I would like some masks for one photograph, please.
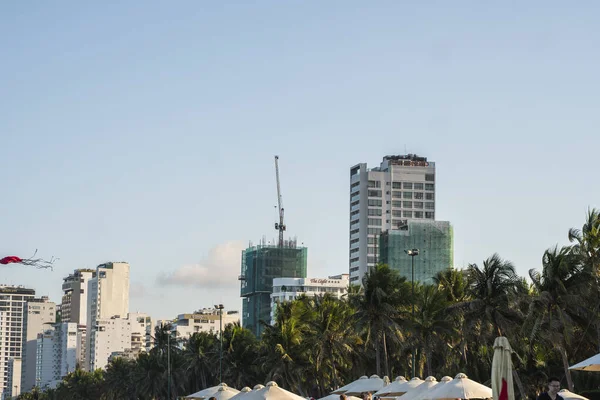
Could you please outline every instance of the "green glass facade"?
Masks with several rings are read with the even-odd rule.
[[[453,230],[451,224],[446,221],[428,221],[408,220],[406,225],[400,230],[389,231],[382,234],[379,241],[379,262],[397,271],[410,282],[412,274],[411,257],[405,251],[411,249],[419,249],[419,255],[414,257],[414,267],[415,281],[428,284],[433,282],[432,278],[440,271],[453,267]]]
[[[263,331],[262,321],[268,324],[271,319],[271,311],[270,307],[273,279],[282,277],[307,278],[307,247],[295,247],[295,242],[291,241],[282,247],[267,245],[262,245],[250,247],[242,252],[242,259],[240,279],[241,283],[241,295],[243,299],[242,316],[242,326],[252,331],[257,337],[261,335]]]

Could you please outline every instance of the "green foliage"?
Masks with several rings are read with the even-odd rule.
[[[238,388],[274,380],[281,386],[303,396],[319,398],[362,375],[410,376],[412,354],[415,354],[417,375],[452,376],[461,371],[478,382],[489,383],[494,339],[500,335],[506,336],[513,347],[516,393],[519,398],[535,396],[550,375],[559,376],[570,389],[576,383],[579,391],[599,387],[600,377],[575,371],[572,378],[567,366],[598,353],[600,346],[600,213],[591,209],[581,229],[571,229],[567,235],[573,246],[551,248],[543,254],[541,269],[529,271],[531,283],[518,275],[512,263],[495,254],[479,264],[471,264],[465,271],[450,269],[436,274],[433,285],[416,284],[414,286],[385,265],[378,265],[366,274],[361,286],[350,286],[347,295],[341,300],[328,295],[310,298],[304,296],[277,306],[275,325],[265,327],[263,335],[258,339],[248,330],[234,324],[226,326],[223,333],[223,381]],[[78,370],[68,375],[55,389],[20,394],[19,400],[69,400],[171,400],[219,383],[220,338],[216,333],[198,332],[185,339],[172,337],[169,324],[156,327],[154,348],[148,353],[142,353],[134,362],[115,358],[105,371],[84,372]]]

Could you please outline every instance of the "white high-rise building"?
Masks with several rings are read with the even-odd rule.
[[[336,298],[340,299],[347,294],[349,283],[349,274],[343,274],[322,278],[273,278],[273,292],[271,295],[271,325],[275,324],[277,305],[284,302],[291,301],[302,295],[310,297],[323,295],[328,293]]]
[[[171,322],[171,330],[177,338],[185,339],[190,337],[193,333],[202,332],[211,332],[219,335],[221,324],[220,310],[215,308],[204,308],[191,314],[180,314],[175,321]],[[224,331],[226,325],[236,322],[239,322],[240,318],[238,311],[230,311],[222,310],[222,327]]]
[[[64,278],[62,286],[63,294],[61,308],[61,322],[73,322],[80,325],[87,325],[87,313],[88,309],[87,305],[88,297],[88,282],[93,276],[95,271],[91,269],[78,269]]]
[[[115,351],[122,351],[123,346],[121,346],[123,331],[127,331],[128,339],[126,348],[130,348],[131,334],[130,321],[126,320],[129,310],[130,266],[125,262],[109,262],[98,266],[93,276],[88,282],[88,299],[86,351],[86,369],[91,371],[105,366],[111,353],[105,354],[109,349],[105,343],[112,342]],[[108,339],[110,335],[106,335],[107,330],[113,334],[118,335],[114,338]],[[115,322],[117,318],[126,322]]]
[[[25,339],[23,326],[27,311],[26,304],[28,300],[33,299],[35,295],[35,290],[17,286],[0,285],[0,337],[2,341],[0,348],[0,395],[7,388],[9,376],[8,378],[9,359],[14,358],[22,358],[22,352],[24,337]]]
[[[360,284],[365,273],[378,263],[378,240],[382,231],[401,229],[410,219],[421,220],[435,220],[435,184],[436,178],[435,163],[413,154],[406,155],[385,156],[379,167],[368,169],[366,162],[350,167],[350,209],[349,266],[350,284]]]
[[[21,381],[21,386],[23,391],[30,391],[36,384],[36,368],[37,336],[56,322],[56,303],[49,301],[48,297],[28,299],[26,306],[27,315],[24,319],[24,329]]]
[[[154,323],[151,317],[144,313],[131,313],[127,316],[131,323],[131,345],[132,353],[137,356],[141,352],[149,352],[153,346]]]
[[[129,319],[114,317],[112,318],[100,318],[96,320],[96,325],[91,332],[90,342],[93,346],[91,350],[90,363],[90,371],[97,369],[104,369],[108,365],[109,359],[113,353],[123,353],[131,351],[132,331],[132,323]]]

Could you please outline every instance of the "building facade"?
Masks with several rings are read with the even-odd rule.
[[[90,332],[90,344],[92,342],[89,371],[93,371],[97,369],[105,369],[112,354],[131,351],[132,329],[132,324],[130,319],[114,317],[112,318],[100,318],[96,319],[96,324]]]
[[[62,288],[63,292],[61,308],[61,322],[73,322],[80,325],[87,325],[87,314],[88,308],[87,304],[88,298],[88,283],[93,277],[95,271],[91,269],[78,269],[63,279]]]
[[[350,204],[349,269],[351,284],[360,284],[366,272],[378,263],[378,241],[382,232],[401,229],[409,220],[435,220],[435,193],[436,176],[435,163],[413,154],[406,155],[385,156],[379,167],[368,169],[366,163],[358,164],[350,168]]]
[[[64,322],[54,324],[51,328],[47,329],[43,332],[38,334],[37,341],[36,377],[35,377],[37,385],[42,388],[47,387],[55,387],[58,382],[69,373],[75,371],[80,364],[81,346],[79,333],[81,326],[75,323]]]
[[[125,262],[111,262],[98,265],[92,277],[88,282],[88,289],[86,335],[86,349],[85,356],[86,370],[91,371],[106,366],[110,352],[106,355],[108,337],[105,332],[110,332],[117,335],[112,342],[115,352],[124,347],[121,345],[123,332],[127,331],[129,336],[126,348],[130,347],[131,331],[130,322],[127,318],[129,310],[130,266]],[[115,319],[121,319],[126,322],[116,322]]]
[[[283,246],[277,246],[269,245],[263,242],[257,246],[251,246],[242,252],[242,261],[240,279],[241,283],[242,311],[242,325],[254,333],[258,337],[262,334],[263,328],[261,321],[269,323],[271,319],[271,296],[273,285],[273,279],[286,277],[295,278],[305,278],[307,271],[307,247],[298,247],[295,240],[284,241]]]
[[[22,362],[21,358],[11,358],[8,360],[7,371],[8,379],[6,387],[2,397],[3,400],[8,400],[21,394],[21,378]]]
[[[328,293],[336,298],[340,299],[347,294],[349,283],[349,274],[340,274],[342,275],[331,276],[327,278],[277,278],[273,279],[273,291],[271,295],[271,325],[275,324],[277,305],[281,303],[294,300],[302,295],[310,297],[315,296],[320,296]]]
[[[453,250],[453,229],[449,221],[427,221],[409,220],[402,229],[385,232],[380,237],[380,262],[386,264],[392,269],[396,270],[410,282],[412,278],[412,257],[407,254],[406,250],[415,248],[419,250],[419,254],[414,257],[414,275],[415,281],[427,284],[433,283],[433,277],[439,272],[454,267]]]
[[[153,346],[154,324],[152,318],[148,315],[144,313],[129,313],[128,318],[131,323],[131,346],[132,354],[137,357],[140,352],[149,352]]]
[[[48,297],[28,299],[26,306],[27,315],[24,319],[23,354],[22,359],[21,385],[23,391],[30,391],[36,384],[36,365],[37,337],[40,332],[42,332],[56,322],[56,303],[49,301]]]
[[[0,394],[3,394],[8,385],[9,375],[8,377],[9,360],[18,358],[22,359],[22,352],[24,337],[24,321],[27,314],[27,301],[35,297],[35,291],[21,286],[0,285],[0,337],[2,341],[0,348]]]
[[[191,314],[180,314],[175,321],[171,323],[171,331],[176,338],[181,339],[189,338],[193,333],[202,332],[211,332],[217,334],[219,333],[221,324],[219,309],[211,308],[204,308]],[[222,326],[225,330],[225,326],[232,323],[239,322],[239,313],[236,311],[229,311],[223,310],[222,321]]]

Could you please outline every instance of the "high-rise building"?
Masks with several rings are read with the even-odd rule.
[[[153,333],[154,326],[152,318],[148,315],[144,313],[129,313],[128,318],[131,323],[131,330],[132,334],[131,339],[131,345],[132,353],[135,357],[141,352],[149,352],[153,346],[153,339],[154,331]]]
[[[91,344],[91,354],[89,358],[89,370],[104,369],[108,365],[109,359],[113,353],[121,353],[131,351],[132,331],[132,322],[126,318],[113,317],[111,318],[98,318],[95,322],[95,327],[91,330],[89,343]]]
[[[28,299],[26,306],[27,314],[24,318],[24,327],[22,364],[21,381],[21,386],[24,391],[30,391],[36,384],[36,363],[37,341],[38,333],[42,332],[56,322],[56,303],[49,301],[48,297],[44,297]]]
[[[20,395],[21,393],[21,375],[22,365],[21,358],[11,358],[8,360],[7,371],[8,379],[7,383],[2,399],[5,400],[11,399]]]
[[[211,308],[204,308],[189,314],[179,314],[174,322],[171,323],[171,330],[175,335],[174,337],[183,339],[188,338],[194,333],[201,332],[209,332],[218,334],[220,330],[221,318],[219,309]],[[227,311],[223,310],[222,321],[222,326],[225,330],[225,326],[232,323],[239,322],[239,315],[238,311]]]
[[[8,384],[8,372],[9,360],[12,358],[22,358],[22,352],[24,337],[25,339],[23,326],[27,311],[27,301],[34,298],[35,290],[17,286],[0,285],[0,337],[2,341],[0,345],[0,393],[2,395]]]
[[[96,342],[98,338],[108,341],[108,336],[104,333],[108,326],[110,331],[117,335],[112,342],[115,348],[121,348],[121,329],[126,330],[126,325],[130,323],[126,318],[129,312],[130,265],[125,262],[110,262],[97,266],[92,278],[88,282],[87,319],[86,330],[87,334],[86,341],[86,351],[85,355],[86,369],[90,371],[99,368],[103,368],[106,364],[110,353],[106,355],[107,347]],[[117,319],[123,319],[127,322],[122,323],[113,321]],[[130,341],[131,331],[129,326],[128,333]]]
[[[307,247],[298,247],[295,240],[285,241],[282,246],[265,244],[264,240],[259,246],[251,246],[242,252],[242,261],[240,278],[241,284],[241,297],[243,297],[242,326],[251,330],[257,337],[261,335],[263,328],[262,321],[268,324],[271,319],[271,296],[273,285],[273,279],[286,277],[295,278],[305,278],[307,273]]]
[[[396,270],[410,282],[412,278],[412,263],[414,260],[414,275],[415,281],[428,284],[433,283],[433,278],[437,273],[453,267],[453,230],[449,221],[429,221],[409,220],[406,226],[399,230],[394,230],[382,233],[380,240],[380,262],[387,265],[392,269]],[[415,248],[420,251],[413,261],[406,251]]]
[[[407,155],[385,156],[379,167],[368,169],[366,163],[358,164],[350,168],[350,209],[349,268],[351,284],[360,284],[365,273],[378,263],[378,241],[382,232],[401,229],[410,220],[435,220],[435,184],[436,178],[435,163],[413,154]]]
[[[324,278],[277,278],[273,279],[273,291],[271,295],[271,325],[275,323],[277,307],[278,304],[289,301],[293,301],[300,295],[309,297],[318,296],[329,294],[336,298],[341,299],[347,292],[349,284],[349,274],[341,274]]]
[[[91,269],[78,269],[64,278],[62,286],[63,294],[61,308],[61,322],[73,322],[80,325],[87,325],[87,318],[88,282],[92,278],[95,271]]]
[[[64,377],[71,372],[75,371],[78,365],[80,365],[81,346],[79,332],[81,326],[75,323],[64,322],[57,323],[37,335],[37,355],[35,372],[37,385],[42,388],[47,386],[53,387]]]

